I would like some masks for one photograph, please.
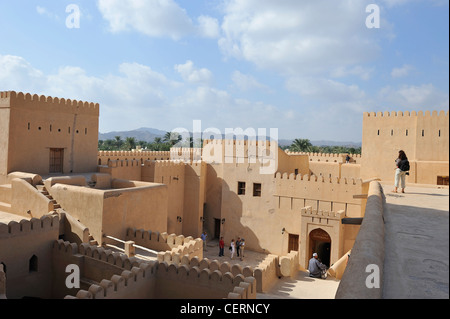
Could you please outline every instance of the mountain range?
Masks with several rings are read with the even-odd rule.
[[[105,133],[99,133],[99,140],[115,139],[116,136],[120,136],[123,141],[128,137],[134,137],[138,141],[144,141],[148,143],[153,142],[156,137],[163,138],[167,132],[159,129],[142,127],[135,130],[127,131],[116,131]],[[317,146],[335,146],[356,147],[361,147],[362,143],[354,142],[342,142],[327,140],[319,140],[317,141],[310,141],[312,145]],[[293,143],[293,139],[280,139],[278,142],[280,146],[289,146]]]

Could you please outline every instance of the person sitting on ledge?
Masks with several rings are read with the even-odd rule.
[[[309,261],[308,271],[310,272],[309,276],[315,278],[321,278],[322,271],[326,269],[326,266],[323,264],[318,260],[318,254],[316,253],[314,253],[312,258]]]

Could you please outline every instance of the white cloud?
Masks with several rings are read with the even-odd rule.
[[[37,6],[36,5],[36,10],[39,15],[47,17],[52,19],[59,20],[59,16],[51,12],[47,9],[45,7]]]
[[[391,73],[391,76],[394,78],[399,78],[408,76],[410,73],[414,68],[413,66],[404,64],[402,67],[398,68],[394,68]]]
[[[327,0],[308,1],[288,0],[284,1],[254,0],[243,1],[231,0],[226,2],[222,28],[222,36],[219,41],[219,46],[225,56],[245,60],[253,63],[262,68],[273,70],[286,75],[302,75],[323,74],[337,68],[351,68],[373,60],[380,51],[376,34],[383,34],[383,30],[377,33],[370,32],[365,25],[367,15],[365,9],[370,0],[325,1]]]
[[[254,89],[262,89],[267,90],[270,88],[256,80],[253,76],[244,74],[238,71],[234,71],[232,75],[232,80],[234,84],[239,90],[244,91],[248,91]]]
[[[194,63],[192,61],[188,60],[185,64],[175,65],[175,69],[182,77],[186,82],[196,84],[200,84],[209,85],[212,83],[213,77],[212,72],[205,68],[198,69],[194,67]]]
[[[217,19],[208,16],[202,15],[197,18],[195,23],[188,14],[186,10],[180,6],[173,0],[97,0],[97,6],[104,19],[108,22],[110,31],[114,33],[126,31],[136,31],[145,35],[158,38],[167,37],[178,40],[186,36],[195,35],[207,38],[218,38],[220,33],[219,23]]]
[[[381,89],[378,97],[390,106],[399,107],[406,110],[418,110],[435,109],[437,110],[449,108],[449,97],[448,93],[443,92],[436,88],[431,84],[424,84],[420,85],[404,85],[398,88],[386,87]]]
[[[218,38],[220,34],[220,32],[219,23],[217,19],[207,16],[203,16],[198,17],[198,25],[199,31],[198,31],[200,35],[206,38]]]
[[[110,31],[115,32],[134,30],[152,37],[170,37],[174,39],[178,39],[187,34],[193,32],[193,24],[185,10],[172,0],[98,0],[97,5],[102,15],[109,23]]]
[[[45,74],[31,66],[24,58],[0,55],[0,88],[13,91],[100,103],[100,128],[102,132],[117,130],[134,129],[145,126],[168,130],[191,125],[193,120],[201,119],[205,128],[210,127],[216,127],[223,133],[226,127],[235,128],[260,127],[265,128],[269,122],[274,127],[286,127],[285,120],[293,116],[292,112],[286,112],[272,105],[258,101],[234,98],[229,92],[200,84],[195,86],[189,86],[171,79],[147,66],[135,63],[123,63],[118,68],[118,74],[109,74],[101,76],[93,76],[80,67],[68,66],[62,66],[55,74]],[[187,75],[189,80],[200,79],[204,73],[200,72],[189,62],[179,67],[188,69]],[[198,77],[191,75],[197,73]]]

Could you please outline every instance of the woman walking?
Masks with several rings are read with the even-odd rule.
[[[230,246],[231,254],[231,259],[234,259],[234,255],[236,251],[236,247],[234,239],[232,239],[231,242]]]
[[[405,193],[406,181],[406,174],[407,176],[410,169],[409,161],[404,151],[400,149],[398,157],[395,162],[396,163],[395,176],[395,187],[393,191],[394,193],[398,193],[398,189],[401,185],[402,191],[402,193]]]

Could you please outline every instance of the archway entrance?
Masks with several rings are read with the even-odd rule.
[[[331,243],[331,238],[327,232],[320,228],[312,231],[309,236],[309,255],[311,259],[313,253],[317,253],[320,261],[328,267],[330,267]]]

